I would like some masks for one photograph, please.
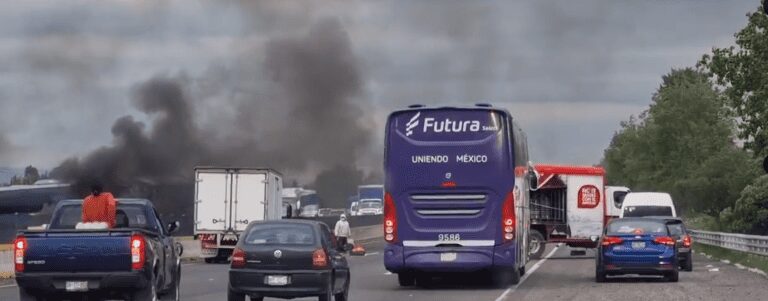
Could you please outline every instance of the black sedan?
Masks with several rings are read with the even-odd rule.
[[[346,258],[336,250],[335,241],[327,225],[318,221],[295,220],[253,222],[248,225],[234,251],[229,276],[228,301],[244,301],[246,294],[252,300],[261,300],[265,297],[273,297],[287,299],[318,296],[320,301],[344,301],[348,300],[350,281],[350,272]]]
[[[692,244],[692,239],[682,219],[674,217],[658,217],[661,219],[665,220],[671,235],[675,240],[677,245],[679,266],[684,271],[693,271]]]

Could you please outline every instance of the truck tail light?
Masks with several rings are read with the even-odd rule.
[[[610,236],[605,236],[602,241],[601,245],[604,246],[608,246],[622,244],[624,240],[618,237]]]
[[[245,251],[239,248],[235,248],[233,252],[232,258],[231,261],[231,268],[244,268],[246,265],[246,255]]]
[[[14,254],[15,272],[19,273],[24,271],[25,266],[24,261],[25,252],[28,247],[27,241],[24,236],[18,236],[14,242]]]
[[[692,239],[690,235],[685,235],[683,238],[683,247],[688,248],[690,248],[692,244]]]
[[[515,239],[516,216],[515,209],[515,200],[513,192],[509,192],[506,197],[503,204],[502,209],[502,224],[503,242],[507,242],[511,241]]]
[[[387,192],[385,195],[384,210],[384,237],[386,242],[391,243],[396,242],[397,238],[397,219],[395,203],[391,194]]]
[[[143,236],[139,234],[133,234],[130,240],[131,258],[132,270],[139,270],[143,268],[145,264],[145,260],[146,258],[145,254],[146,246],[146,242]]]
[[[654,238],[654,242],[658,244],[670,246],[674,246],[676,242],[675,241],[672,237],[666,236],[661,236]]]
[[[313,252],[313,267],[318,268],[324,268],[328,266],[328,262],[327,255],[324,249],[320,248]]]

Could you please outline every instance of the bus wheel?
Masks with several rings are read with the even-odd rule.
[[[531,259],[540,259],[543,254],[545,250],[546,242],[542,233],[537,230],[531,230],[529,234],[529,254]]]
[[[491,274],[492,278],[492,282],[495,287],[500,288],[505,288],[510,285],[517,285],[520,281],[520,270],[517,268],[507,269],[509,268],[498,268],[493,270]]]
[[[415,274],[412,272],[408,272],[404,271],[397,274],[398,276],[398,281],[400,286],[413,286],[415,283]]]

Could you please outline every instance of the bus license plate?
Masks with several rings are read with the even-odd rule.
[[[71,292],[87,291],[88,289],[88,282],[86,281],[66,281],[65,286],[66,291]]]
[[[632,248],[635,249],[644,249],[646,246],[645,242],[639,241],[641,242],[632,242]]]
[[[267,278],[267,284],[273,286],[284,286],[288,284],[288,276],[282,275],[268,275]]]
[[[440,256],[440,260],[443,262],[452,262],[456,260],[457,258],[457,254],[455,253],[441,253]]]

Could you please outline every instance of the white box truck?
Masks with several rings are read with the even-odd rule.
[[[208,263],[225,260],[230,256],[239,238],[239,234],[244,230],[250,221],[273,220],[281,219],[283,214],[282,197],[282,176],[272,169],[258,168],[212,167],[196,167],[195,172],[195,215],[194,234],[201,244],[201,257]]]

